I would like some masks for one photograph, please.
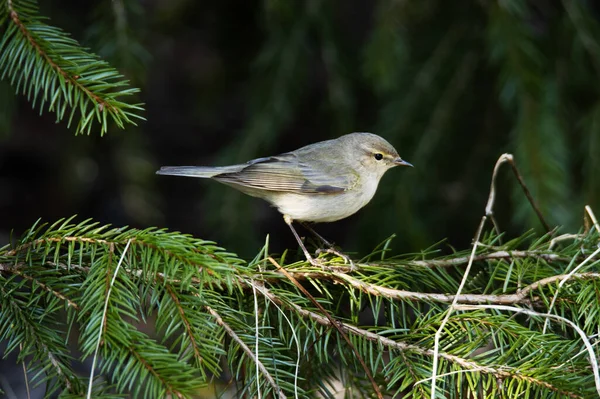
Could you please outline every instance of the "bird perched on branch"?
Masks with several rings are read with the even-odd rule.
[[[413,166],[401,158],[393,146],[381,137],[370,133],[351,133],[335,139],[314,143],[293,151],[273,156],[255,159],[242,164],[212,167],[206,166],[167,166],[160,169],[157,174],[213,179],[255,197],[262,198],[277,208],[290,228],[309,262],[315,266],[320,263],[310,255],[291,222],[333,222],[350,216],[367,204],[374,196],[380,179],[388,169],[397,166]],[[326,244],[332,245],[309,228]]]

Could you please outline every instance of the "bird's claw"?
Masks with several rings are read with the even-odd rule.
[[[315,255],[317,257],[322,253],[334,254],[340,257],[344,260],[344,264],[349,264],[350,266],[350,270],[348,271],[352,272],[357,269],[354,263],[350,257],[338,251],[333,248],[321,249],[321,248],[316,250]],[[336,269],[339,267],[331,268],[333,267],[328,267],[329,270]],[[322,264],[321,267],[323,267]]]

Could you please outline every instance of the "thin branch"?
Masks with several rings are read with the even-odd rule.
[[[465,285],[473,263],[473,258],[477,249],[480,239],[487,217],[484,215],[481,220],[479,227],[474,238],[474,242],[471,254],[471,258],[465,270],[464,274],[457,291],[456,295],[447,311],[445,316],[436,332],[434,339],[434,352],[432,368],[431,383],[431,399],[435,399],[436,395],[437,373],[437,368],[439,356],[439,346],[442,333],[451,315],[457,304],[457,300]],[[493,198],[490,194],[489,206],[491,201],[493,204]]]
[[[24,376],[24,380],[27,396],[28,399],[32,398],[31,397],[29,383],[29,381],[27,373],[27,367],[24,359],[21,363],[22,363],[23,372]],[[23,350],[23,345],[22,341],[19,345],[21,353]]]
[[[79,306],[75,302],[68,298],[63,294],[53,289],[46,284],[33,277],[21,272],[18,268],[15,267],[11,268],[6,265],[0,263],[0,271],[9,271],[26,279],[36,284],[46,291],[50,293],[61,300],[66,302],[68,306],[69,306],[79,311]],[[15,266],[14,264],[10,266]],[[27,265],[21,264],[25,266]]]
[[[568,275],[557,275],[548,277],[537,281],[525,287],[521,290],[514,294],[489,295],[483,294],[467,294],[453,295],[434,293],[425,293],[394,289],[364,282],[354,277],[344,273],[333,272],[331,275],[334,280],[347,283],[353,287],[371,295],[379,296],[391,299],[408,300],[419,300],[446,303],[477,304],[514,304],[521,303],[530,305],[531,301],[528,297],[529,294],[539,288],[564,279],[585,278],[600,279],[600,273],[584,273]]]
[[[584,235],[580,234],[562,234],[562,235],[552,238],[549,245],[549,250],[553,250],[552,249],[556,244],[556,243],[568,240],[580,239],[584,237]]]
[[[600,246],[596,251],[589,256],[569,273],[561,279],[557,289],[554,295],[548,310],[548,314],[552,311],[555,303],[558,297],[559,292],[568,279],[597,255],[600,253]],[[545,320],[543,331],[542,331],[545,335],[548,325],[548,319]]]
[[[559,254],[554,253],[535,251],[523,251],[519,250],[515,251],[506,251],[502,250],[484,254],[473,256],[473,261],[481,261],[499,259],[524,258],[537,258],[546,261],[569,262],[571,258],[558,255]],[[450,259],[432,260],[417,260],[405,262],[410,266],[433,267],[445,267],[456,266],[468,263],[472,256],[464,256]]]
[[[586,205],[585,208],[586,211],[592,221],[593,224],[598,234],[599,233],[600,235],[600,225],[594,213],[589,205]]]
[[[346,283],[368,294],[397,300],[430,301],[441,303],[451,303],[457,295],[451,294],[429,293],[401,290],[367,283],[345,273],[316,271],[312,272],[288,272],[296,279],[328,279],[342,283]],[[569,280],[582,279],[600,279],[600,273],[587,272],[585,273],[563,274],[547,277],[532,283],[515,293],[495,295],[491,294],[464,294],[458,295],[457,302],[461,304],[531,304],[530,293],[540,288],[565,279]],[[25,263],[7,264],[0,263],[0,271],[22,275],[20,269],[29,267]],[[166,276],[164,273],[158,272],[154,274],[156,279],[172,283],[180,283],[181,280]],[[144,274],[142,269],[126,270],[128,274],[138,277]],[[77,310],[79,306],[56,291],[56,296],[66,301]],[[89,268],[71,264],[69,268],[88,272]],[[48,263],[64,270],[69,270],[66,264]],[[190,280],[196,284],[203,284],[200,279],[194,277]],[[254,287],[241,280],[240,284],[244,287],[250,288]],[[280,280],[272,278],[266,278],[260,282]],[[560,260],[569,260],[565,258]]]
[[[524,192],[545,228],[548,232],[551,230],[545,221],[515,165],[513,155],[504,153],[499,158],[494,167],[490,187],[490,191],[485,209],[485,214],[482,218],[474,238],[472,251],[464,274],[454,298],[450,306],[435,335],[434,342],[434,352],[431,381],[431,399],[435,399],[436,395],[437,371],[439,344],[443,330],[458,302],[458,298],[468,278],[474,259],[477,248],[480,242],[480,237],[488,217],[493,218],[494,212],[493,210],[495,202],[496,188],[495,188],[498,171],[501,165],[506,162],[510,163],[515,174],[524,191]],[[497,228],[496,222],[494,225]]]
[[[259,314],[260,314],[258,306],[258,298],[256,294],[256,291],[253,287],[253,296],[255,319],[255,327],[254,331],[255,335],[255,350],[254,354],[256,359],[259,359],[259,351],[260,347],[259,343],[259,338],[260,334],[259,333],[260,329],[259,324]],[[255,363],[255,369],[257,378],[256,379],[257,395],[258,399],[262,399],[259,378],[260,375],[258,363]]]
[[[176,293],[173,289],[170,284],[166,284],[166,289],[169,295],[173,301],[177,309],[184,324],[186,333],[190,340],[190,344],[193,348],[194,356],[197,360],[200,366],[204,361],[200,353],[193,330],[182,306]]]
[[[507,159],[510,164],[514,174],[522,188],[524,193],[531,205],[541,223],[549,234],[552,230],[549,225],[546,221],[538,206],[530,192],[521,175],[511,154],[509,154],[511,158]]]
[[[331,323],[331,324],[340,334],[352,350],[362,367],[373,388],[375,394],[377,394],[378,398],[383,399],[383,396],[377,384],[362,357],[354,345],[345,333],[338,325],[338,321],[332,317],[326,309],[288,272],[279,265],[272,257],[268,257],[268,260],[282,273],[314,304]]]
[[[111,292],[119,270],[127,252],[131,242],[131,238],[124,249],[120,259],[115,269],[114,273],[107,290],[103,312],[100,326],[98,329],[98,337],[96,347],[94,353],[92,365],[90,372],[90,375],[88,387],[87,398],[91,399],[94,373],[97,360],[98,351],[102,341],[102,336],[104,332],[104,327],[106,323],[107,314],[109,301]],[[111,255],[114,251],[114,245],[111,248]],[[110,270],[109,266],[106,271]]]
[[[490,191],[487,204],[485,211],[486,217],[493,217],[493,205],[495,201],[496,190],[495,189],[496,178],[501,165],[507,162],[510,164],[514,174],[522,188],[524,193],[531,205],[541,223],[547,232],[551,232],[552,230],[544,218],[523,179],[517,167],[512,154],[505,153],[500,156],[495,165],[492,176]]]
[[[270,374],[266,368],[258,358],[256,358],[253,352],[243,341],[237,334],[221,317],[218,313],[209,306],[205,306],[205,309],[214,317],[216,321],[240,347],[246,354],[248,356],[257,364],[264,376],[267,380],[275,392],[277,392],[280,399],[285,399],[286,397],[282,391],[279,388],[276,382]]]

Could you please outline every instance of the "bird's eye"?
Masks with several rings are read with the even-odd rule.
[[[383,159],[383,154],[379,153],[375,153],[374,156],[375,159],[379,161]]]

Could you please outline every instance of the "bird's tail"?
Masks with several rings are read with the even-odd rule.
[[[195,166],[168,166],[162,167],[155,173],[159,175],[165,175],[180,176],[200,178],[210,178],[225,173],[234,173],[240,171],[245,165],[232,165],[230,166],[215,167]]]

